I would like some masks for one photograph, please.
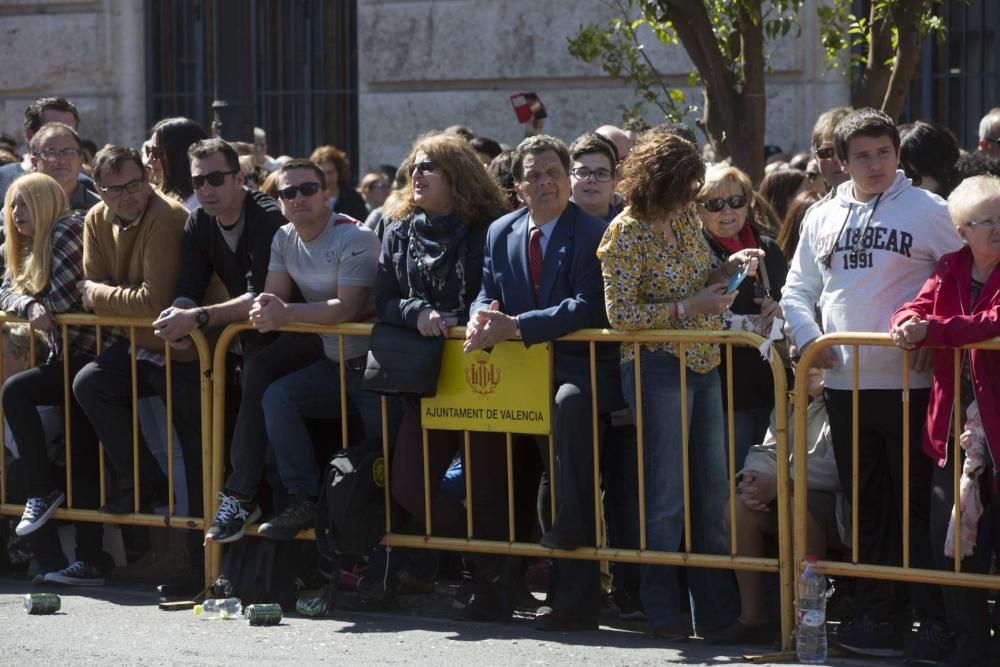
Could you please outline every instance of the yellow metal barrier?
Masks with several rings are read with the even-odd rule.
[[[64,430],[65,434],[67,499],[66,506],[55,511],[52,516],[56,519],[155,527],[166,527],[204,530],[206,523],[204,516],[178,516],[174,514],[173,408],[171,395],[172,379],[170,347],[166,348],[167,390],[166,411],[168,428],[165,436],[168,459],[167,475],[169,495],[166,516],[139,512],[140,481],[138,472],[139,435],[138,396],[135,334],[137,329],[151,329],[152,320],[115,317],[101,317],[85,314],[63,314],[55,317],[63,340],[62,349],[67,350],[68,326],[97,327],[97,348],[101,348],[105,329],[111,327],[126,329],[131,346],[132,394],[133,476],[136,505],[132,514],[116,515],[99,512],[95,509],[78,509],[73,506],[72,462],[73,452],[70,431],[70,406],[73,379],[70,375],[68,354],[63,354],[64,400]],[[188,489],[189,496],[200,491],[203,495],[205,512],[210,511],[209,492],[211,488],[212,452],[211,426],[212,410],[212,361],[208,343],[200,331],[194,330],[190,336],[198,354],[201,404],[201,421],[202,489]],[[25,506],[8,503],[7,496],[5,455],[0,455],[0,515],[20,516]],[[103,446],[99,446],[100,489],[99,496],[101,506],[107,501]],[[15,323],[24,321],[0,313],[0,323]],[[3,429],[0,427],[0,454],[6,446]],[[206,584],[211,570],[206,552]],[[31,359],[34,366],[34,338],[32,338]],[[0,423],[2,423],[2,406],[0,406]],[[0,339],[0,354],[2,354],[2,339]]]
[[[686,538],[683,552],[654,552],[646,548],[640,375],[637,368],[637,394],[640,414],[636,414],[640,549],[629,549],[584,547],[571,552],[554,552],[535,543],[516,542],[514,534],[512,436],[508,432],[506,440],[506,463],[508,486],[508,541],[491,541],[473,538],[473,503],[466,502],[466,539],[431,536],[431,487],[428,482],[427,431],[423,430],[425,535],[398,534],[392,531],[391,514],[387,509],[385,545],[399,547],[412,547],[499,554],[615,561],[722,569],[742,569],[779,574],[781,593],[781,631],[785,649],[790,647],[794,618],[794,569],[792,565],[791,525],[788,478],[787,403],[787,382],[783,364],[775,354],[770,365],[774,383],[778,433],[777,467],[779,522],[779,558],[740,557],[735,553],[736,527],[732,524],[730,555],[696,554],[691,549],[691,524],[689,483],[685,472],[685,518]],[[683,363],[687,345],[694,343],[717,343],[724,346],[728,361],[728,406],[733,406],[732,345],[756,348],[764,341],[760,336],[738,331],[648,331],[635,333],[593,329],[580,331],[559,340],[589,343],[591,367],[591,381],[596,383],[596,343],[620,343],[639,347],[646,342],[674,342],[680,346],[683,387],[687,371]],[[222,490],[226,451],[224,414],[221,408],[214,411],[211,489],[211,500]],[[280,330],[294,332],[339,334],[341,352],[345,336],[369,334],[371,326],[366,324],[346,324],[334,326],[291,324]],[[225,329],[216,343],[214,365],[224,369],[226,352],[237,333],[252,328],[247,324],[234,324]],[[384,489],[388,509],[391,484],[386,401],[382,398],[383,450],[387,462]],[[346,372],[340,367],[341,403],[339,411],[343,443],[347,442]],[[470,432],[466,431],[462,450],[469,467],[465,474],[466,498],[471,501],[471,482]],[[217,574],[221,567],[221,545],[209,545],[207,560],[210,574]],[[730,471],[737,470],[733,446],[734,421],[733,410],[728,409]],[[593,482],[596,516],[600,518],[600,466],[595,464]],[[226,388],[220,374],[214,386],[214,404],[224,406]],[[729,475],[730,514],[735,517],[735,479]],[[686,469],[688,458],[687,425],[684,417],[682,450]],[[593,454],[596,462],[599,450],[598,430],[594,428]],[[449,338],[464,339],[464,329],[453,328]],[[597,420],[596,393],[591,392],[593,419]],[[682,415],[686,415],[687,394],[682,392]],[[313,538],[313,531],[303,531],[299,538]],[[206,516],[210,516],[213,503],[206,500]],[[596,543],[600,544],[601,527],[598,522]],[[247,530],[248,535],[256,535],[256,527]]]
[[[903,447],[903,478],[902,565],[886,566],[859,562],[859,504],[858,500],[859,394],[858,346],[896,347],[888,334],[864,333],[840,333],[821,336],[811,343],[802,354],[800,367],[809,368],[818,354],[829,347],[845,345],[853,347],[852,438],[851,557],[851,562],[820,561],[819,565],[825,574],[927,584],[963,586],[993,589],[1000,588],[1000,578],[990,575],[961,572],[961,558],[956,558],[954,572],[910,567],[910,541],[909,480],[910,458],[909,447]],[[808,384],[804,373],[795,382],[794,414],[795,434],[795,479],[807,479],[807,426]],[[794,549],[795,577],[804,565],[808,512],[805,492],[794,495]],[[954,451],[949,454],[954,464],[954,498],[959,497],[961,449],[959,443],[962,426],[960,392],[955,390],[955,402],[953,411]],[[910,400],[910,352],[903,351],[902,393],[903,409],[903,439],[906,443],[911,436],[920,438],[921,434],[909,434]],[[961,354],[968,349],[1000,350],[1000,337],[955,349],[955,387],[960,387]],[[959,515],[955,517],[955,553],[961,553]]]

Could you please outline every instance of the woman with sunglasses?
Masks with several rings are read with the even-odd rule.
[[[5,416],[20,453],[18,480],[26,497],[25,509],[15,532],[20,536],[33,535],[32,542],[46,581],[66,584],[102,585],[106,558],[102,550],[102,526],[98,523],[83,522],[76,527],[77,560],[67,568],[53,528],[42,530],[54,511],[67,499],[57,480],[65,481],[65,474],[53,474],[45,432],[37,407],[64,404],[64,356],[68,356],[70,377],[94,357],[93,330],[68,326],[66,342],[60,334],[54,315],[80,310],[81,296],[76,284],[83,279],[83,219],[70,213],[63,189],[50,177],[36,172],[16,179],[6,194],[4,205],[6,242],[4,246],[6,269],[0,291],[0,309],[30,322],[34,328],[47,333],[49,353],[44,364],[9,377],[0,393]],[[73,506],[95,509],[99,503],[97,437],[76,400],[71,398],[69,440],[72,454]]]
[[[697,212],[702,224],[702,234],[712,253],[714,262],[722,264],[733,254],[746,249],[763,250],[763,261],[759,264],[757,274],[744,280],[737,289],[734,300],[724,321],[725,327],[751,331],[767,337],[774,317],[780,317],[779,301],[787,270],[787,262],[776,242],[760,233],[756,219],[758,211],[752,200],[753,190],[749,177],[739,169],[724,164],[708,169],[705,182],[697,196]],[[755,348],[733,346],[733,364],[735,440],[734,447],[736,464],[740,467],[751,446],[762,441],[768,427],[770,414],[774,406],[774,387],[770,366]],[[722,381],[722,396],[728,396],[726,362],[723,358],[719,371]]]
[[[412,165],[409,180],[386,201],[383,209],[385,228],[375,287],[376,311],[381,321],[418,331],[422,336],[446,336],[450,327],[466,325],[470,306],[480,291],[486,233],[490,223],[505,212],[506,203],[501,192],[467,142],[451,134],[429,134],[418,139],[402,164]],[[424,522],[424,469],[419,397],[404,395],[390,478],[393,497],[421,526]],[[486,434],[473,434],[473,506],[476,511],[477,536],[497,539],[504,535],[506,503],[497,501],[505,486],[504,475],[496,473],[504,467],[502,435],[499,442],[480,443]],[[440,482],[464,443],[461,431],[428,431],[428,461],[434,534],[455,537],[465,536],[466,512],[462,502],[440,492]],[[488,571],[484,566],[477,574],[477,578]]]
[[[191,145],[209,137],[204,129],[193,120],[183,117],[162,119],[151,128],[149,140],[144,145],[145,155],[150,169],[154,174],[158,171],[162,174],[159,186],[160,191],[183,203],[189,212],[196,210],[199,206],[191,180],[190,163],[187,152]]]
[[[729,254],[723,262],[714,258],[701,231],[694,204],[706,170],[695,145],[673,134],[648,132],[640,138],[624,162],[619,188],[627,207],[608,227],[597,253],[602,262],[607,314],[613,327],[622,330],[675,329],[721,330],[721,316],[736,296],[724,294],[728,278],[743,268],[753,274],[763,250],[748,247]],[[728,554],[725,509],[728,492],[723,427],[723,411],[719,375],[720,352],[718,344],[690,342],[682,350],[673,342],[642,343],[640,353],[647,548],[659,551],[678,551],[685,525],[681,379],[686,377],[686,391],[690,492],[691,540],[694,553]],[[677,575],[673,567],[642,565],[640,596],[654,636],[667,641],[685,641],[691,632],[680,616]],[[730,578],[694,568],[687,577],[694,599],[696,624],[701,633],[727,626],[735,619],[735,591]],[[622,390],[634,414],[637,409],[635,347],[629,343],[622,346]]]

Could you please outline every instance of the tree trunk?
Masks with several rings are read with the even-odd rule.
[[[895,53],[894,63],[881,106],[883,110],[896,121],[901,112],[911,82],[916,72],[920,57],[920,44],[922,39],[917,26],[920,18],[927,8],[927,0],[909,0],[892,12],[898,31],[898,43]]]
[[[881,108],[890,79],[891,71],[888,62],[894,55],[892,47],[892,21],[887,17],[877,16],[876,7],[873,2],[869,14],[870,36],[866,67],[852,85],[851,103],[856,108],[870,107]]]

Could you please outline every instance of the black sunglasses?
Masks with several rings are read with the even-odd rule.
[[[289,201],[296,199],[300,191],[304,197],[309,197],[314,195],[322,189],[319,182],[306,182],[296,186],[290,186],[278,191],[279,197],[284,200]]]
[[[433,160],[424,160],[413,164],[413,171],[422,174],[432,173],[437,170],[438,166]]]
[[[227,171],[216,171],[201,175],[192,175],[192,184],[195,189],[199,189],[204,186],[206,182],[213,187],[217,187],[222,185],[227,175],[238,173],[239,169]]]
[[[830,159],[834,157],[835,153],[835,149],[832,147],[825,147],[816,150],[815,153],[818,158],[823,159]]]
[[[747,205],[747,197],[743,195],[734,195],[728,198],[711,198],[699,203],[708,211],[713,213],[722,211],[727,205],[732,209],[740,209]]]

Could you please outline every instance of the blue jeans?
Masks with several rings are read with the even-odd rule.
[[[645,350],[641,351],[647,549],[668,552],[679,551],[684,530],[684,502],[679,359],[667,352]],[[694,553],[724,555],[728,553],[728,539],[725,520],[725,508],[728,496],[723,426],[723,409],[718,372],[714,370],[706,374],[687,371],[687,396],[692,547]],[[722,627],[733,621],[737,614],[737,598],[732,575],[729,571],[692,568],[687,572],[692,604],[692,617],[703,630]],[[677,573],[674,567],[643,565],[641,570],[640,598],[652,627],[680,623]],[[624,396],[635,414],[636,407],[634,363],[621,366]]]
[[[733,413],[734,420],[735,446],[735,471],[741,470],[747,455],[752,446],[762,443],[770,425],[770,416],[774,406],[766,407],[735,409]],[[724,414],[723,430],[725,446],[728,447],[728,414]],[[728,467],[728,448],[726,454]]]
[[[318,496],[321,483],[313,443],[306,426],[307,418],[339,418],[341,399],[339,365],[328,359],[323,359],[274,381],[264,393],[262,403],[268,439],[274,451],[280,479],[290,495]],[[346,370],[346,386],[349,414],[358,413],[364,425],[366,438],[381,438],[382,430],[380,396],[362,389],[361,383],[365,370]],[[391,439],[398,425],[398,401],[390,400],[387,405]]]

